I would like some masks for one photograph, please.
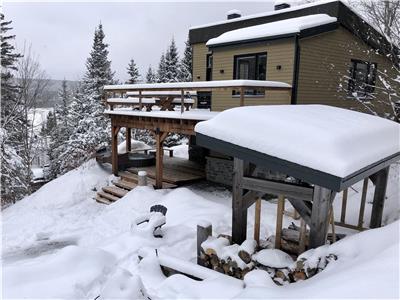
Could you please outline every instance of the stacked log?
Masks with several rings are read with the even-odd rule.
[[[235,244],[231,245],[228,238],[219,236],[221,237],[209,237],[206,241],[201,244],[201,252],[200,257],[205,266],[213,269],[214,270],[239,279],[243,279],[244,275],[246,274],[254,268],[254,264],[252,261],[252,256],[256,250],[257,244],[254,240],[246,240],[241,245]]]

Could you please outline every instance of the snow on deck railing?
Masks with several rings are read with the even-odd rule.
[[[190,90],[212,89],[225,88],[249,88],[272,89],[282,89],[287,90],[291,89],[291,85],[283,82],[274,81],[256,80],[219,80],[217,81],[208,81],[186,82],[161,83],[147,84],[133,84],[111,85],[107,85],[103,87],[105,91],[156,91],[165,90],[163,91]]]

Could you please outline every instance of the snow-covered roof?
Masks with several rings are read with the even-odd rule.
[[[318,1],[301,5],[294,6],[287,8],[278,10],[274,10],[261,13],[253,14],[232,19],[214,22],[200,25],[196,26],[192,26],[189,28],[190,30],[194,29],[198,29],[212,26],[242,21],[257,18],[271,16],[298,10],[305,8],[316,6],[323,4],[334,2],[336,2],[339,0],[321,0],[323,1]]]
[[[160,91],[154,92],[148,91],[144,91],[143,93],[142,91],[142,96],[146,96],[148,95],[152,96],[157,95],[157,96],[166,95],[173,95],[180,96],[182,92],[178,91]],[[132,91],[134,92],[127,92],[126,94],[129,96],[138,96],[140,92],[136,91]],[[196,92],[194,91],[189,91],[191,92],[186,92],[185,95],[191,95],[189,96],[196,95]]]
[[[292,85],[282,82],[275,81],[253,80],[220,80],[216,81],[207,81],[185,82],[158,83],[150,84],[130,84],[112,85],[108,85],[104,86],[104,90],[154,90],[174,90],[187,89],[218,88],[241,87],[248,87],[271,88],[290,89]]]
[[[122,109],[107,110],[103,113],[110,115],[116,115],[139,116],[144,117],[163,118],[174,119],[197,120],[201,121],[208,120],[216,116],[219,112],[212,112],[208,110],[198,109],[193,109],[189,111],[182,113],[179,111],[153,111],[149,112],[141,111],[134,111],[131,109],[124,109],[120,108]]]
[[[111,104],[119,104],[123,103],[130,104],[138,104],[139,102],[139,98],[129,97],[127,98],[111,98],[107,99],[107,102]],[[156,103],[156,99],[154,98],[142,98],[142,103],[146,104],[155,103]]]
[[[299,33],[303,30],[323,25],[337,22],[337,18],[324,14],[314,14],[316,15],[311,15],[294,18],[258,25],[247,27],[226,32],[215,38],[210,39],[206,44],[208,46],[213,46],[232,43],[242,41],[248,41],[263,38],[269,38],[283,35]]]
[[[394,155],[400,154],[400,124],[378,117],[354,111],[323,105],[278,105],[276,106],[254,106],[235,108],[221,112],[214,118],[208,121],[198,123],[195,128],[196,133],[258,152],[263,154],[339,177],[344,178],[368,166]]]

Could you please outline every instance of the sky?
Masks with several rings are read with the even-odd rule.
[[[254,2],[250,1],[236,2],[204,2],[107,2],[3,2],[3,10],[6,19],[14,21],[12,33],[16,35],[15,42],[17,49],[23,49],[24,45],[30,45],[37,56],[42,67],[51,79],[79,80],[85,72],[85,62],[91,49],[95,27],[101,22],[106,36],[106,41],[109,45],[109,57],[112,62],[112,68],[116,73],[116,77],[123,82],[127,79],[126,68],[131,58],[137,63],[140,72],[144,77],[149,65],[156,68],[160,57],[174,37],[181,54],[184,49],[190,27],[226,19],[226,12],[232,9],[238,9],[242,12],[242,16],[272,10],[274,1],[270,0]]]

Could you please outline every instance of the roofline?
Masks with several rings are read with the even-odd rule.
[[[400,54],[400,50],[370,24],[345,4],[339,0],[326,2],[316,5],[304,5],[297,9],[284,9],[280,11],[250,16],[234,19],[228,22],[226,21],[203,27],[192,27],[189,31],[189,36],[190,44],[203,43],[228,31],[277,21],[292,18],[313,14],[319,14],[324,13],[337,18],[338,23],[355,35],[362,39],[366,44],[375,49],[383,49],[384,54]]]
[[[400,151],[394,154],[349,175],[344,178],[321,171],[282,159],[247,148],[243,147],[224,141],[202,134],[196,132],[196,143],[200,146],[234,157],[268,168],[270,170],[280,172],[312,184],[320,186],[339,192],[349,187],[355,183],[367,177],[388,166],[394,162],[400,160]]]
[[[299,32],[284,34],[267,37],[263,37],[236,41],[217,44],[208,46],[209,50],[233,45],[239,45],[270,41],[288,38],[292,38],[297,36],[301,39],[302,38],[309,37],[328,32],[338,29],[340,23],[336,22],[325,24],[306,29],[304,29]]]

